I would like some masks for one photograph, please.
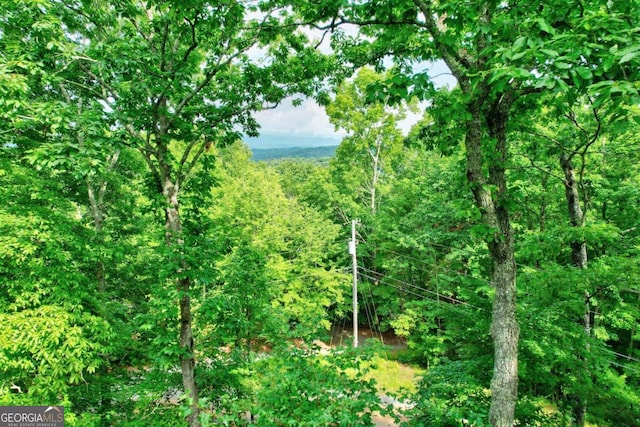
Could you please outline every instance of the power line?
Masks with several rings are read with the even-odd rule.
[[[421,259],[409,255],[403,254],[387,249],[381,248],[380,251],[389,253],[401,258],[416,261],[428,268],[432,268],[428,263]],[[467,279],[472,279],[486,284],[492,286],[490,281],[482,278],[465,275],[447,268],[440,266],[437,267],[445,271],[446,273]],[[555,300],[556,303],[565,304],[571,304],[575,301],[567,300],[569,301]],[[435,246],[452,249],[457,249],[450,246],[438,244],[432,244]],[[619,291],[625,291],[640,294],[640,291],[629,289],[622,289]],[[419,269],[420,272],[428,274],[430,271]],[[570,320],[573,318],[569,316],[563,316],[566,320]],[[516,263],[517,266],[525,267],[529,267],[531,266],[526,266]],[[434,292],[423,288],[420,288],[425,291],[433,293]],[[590,314],[598,315],[597,312],[590,311]],[[396,279],[392,279],[395,280],[400,280]]]
[[[428,273],[432,272],[434,268],[425,261],[414,257],[386,249],[381,249],[380,251],[389,253],[395,255],[400,258],[404,258],[406,260],[411,260],[416,261],[424,265],[429,270],[420,269],[419,271],[424,273]],[[475,280],[486,284],[491,286],[492,284],[490,280],[483,278],[471,276],[463,274],[451,269],[442,266],[438,266],[438,268],[449,274],[457,276]]]
[[[372,287],[368,286],[367,288],[372,305],[375,323],[379,330],[380,324],[380,320],[377,311],[375,303],[375,299],[372,291]],[[381,341],[383,341],[382,332],[380,332],[380,337]]]
[[[611,350],[605,349],[605,351],[613,354],[619,357],[621,357],[635,362],[639,362],[640,364],[640,359],[637,359],[627,355],[621,353],[617,353],[617,352]]]
[[[412,288],[417,289],[422,291],[436,296],[436,297],[444,299],[456,304],[460,304],[465,305],[484,311],[484,309],[480,307],[475,306],[465,301],[460,300],[450,296],[442,294],[436,291],[421,287],[417,285],[410,283],[388,276],[383,276],[379,278],[372,276],[368,277],[375,281],[380,281],[385,279],[393,281]],[[359,267],[359,269],[373,274],[378,273],[372,270],[368,269],[364,267]]]
[[[390,283],[383,283],[386,285],[390,286],[394,288],[413,295],[423,299],[426,299],[439,304],[442,302],[433,298],[423,295],[417,293],[399,286],[394,285]],[[637,373],[640,373],[640,370],[635,369],[630,367],[616,362],[612,360],[607,361],[610,365],[617,366],[623,369]],[[640,360],[633,358],[629,356],[606,349],[604,350],[608,352],[620,357],[626,358],[636,362],[640,362]],[[464,311],[467,310],[459,305],[451,305],[451,304],[447,306],[451,308]],[[373,280],[380,280],[380,279],[366,274],[362,274],[363,277]],[[485,311],[483,309],[463,302],[462,304],[468,306],[476,308],[480,310]],[[383,277],[380,282],[384,281]]]
[[[380,282],[386,285],[415,296],[419,298],[429,300],[436,303],[440,305],[443,302],[431,297],[427,296],[399,286],[395,285],[391,283]],[[448,304],[447,307],[454,309],[461,310],[465,311],[465,308],[458,305],[452,304]],[[360,274],[364,277],[369,279],[376,280],[376,278],[372,276],[365,274]],[[474,307],[474,306],[467,304],[461,304],[470,307]]]
[[[405,292],[411,294],[420,298],[432,300],[432,301],[437,302],[437,300],[428,297],[417,293],[389,283],[385,283],[385,284],[394,288]],[[372,276],[369,276],[365,274],[362,274],[363,277],[374,280],[375,279],[377,279]]]
[[[609,361],[609,364],[620,367],[626,370],[634,372],[640,374],[640,370],[634,369],[635,368],[631,368],[622,364],[617,363],[613,361]]]

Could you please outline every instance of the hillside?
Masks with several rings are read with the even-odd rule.
[[[262,161],[289,158],[323,158],[334,157],[337,147],[336,145],[333,146],[303,147],[294,147],[272,148],[264,149],[252,148],[252,159],[256,161]]]
[[[292,134],[286,135],[266,134],[262,134],[255,138],[249,137],[243,138],[244,142],[252,149],[272,149],[281,148],[304,147],[308,148],[313,147],[319,147],[336,146],[340,144],[341,140],[339,137],[316,136],[308,135],[298,135]]]

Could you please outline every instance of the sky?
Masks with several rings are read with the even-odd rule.
[[[328,117],[323,107],[320,106],[311,99],[307,99],[298,107],[293,106],[292,99],[287,99],[276,108],[272,110],[261,111],[256,114],[256,118],[262,127],[259,133],[273,135],[286,135],[305,136],[328,137],[340,138],[344,133],[335,130],[333,125],[329,121]]]
[[[266,135],[301,136],[308,136],[341,139],[344,135],[344,131],[335,129],[329,120],[325,110],[311,99],[304,100],[301,106],[294,107],[291,99],[287,99],[276,108],[272,110],[265,110],[256,114],[256,118],[261,126],[260,133]],[[455,84],[455,80],[446,66],[443,62],[438,62],[429,67],[429,73],[437,86],[447,85],[451,87]],[[422,115],[420,114],[410,114],[404,122],[400,123],[401,128],[406,134]]]

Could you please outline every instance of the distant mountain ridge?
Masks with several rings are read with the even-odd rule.
[[[264,134],[254,138],[245,137],[243,140],[252,150],[257,149],[277,149],[298,147],[301,148],[337,146],[339,145],[341,141],[340,137],[336,137],[304,135],[295,135],[293,134],[287,135]]]
[[[332,146],[310,147],[290,147],[280,148],[258,149],[252,149],[252,159],[255,161],[261,161],[291,158],[318,159],[329,158],[334,156],[337,148],[337,144]]]

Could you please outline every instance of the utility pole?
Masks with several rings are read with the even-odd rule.
[[[357,247],[356,232],[356,228],[357,220],[353,219],[352,222],[352,237],[349,243],[349,252],[352,256],[353,280],[353,347],[356,348],[358,347],[358,310],[357,287],[357,283],[358,279],[356,245]]]

